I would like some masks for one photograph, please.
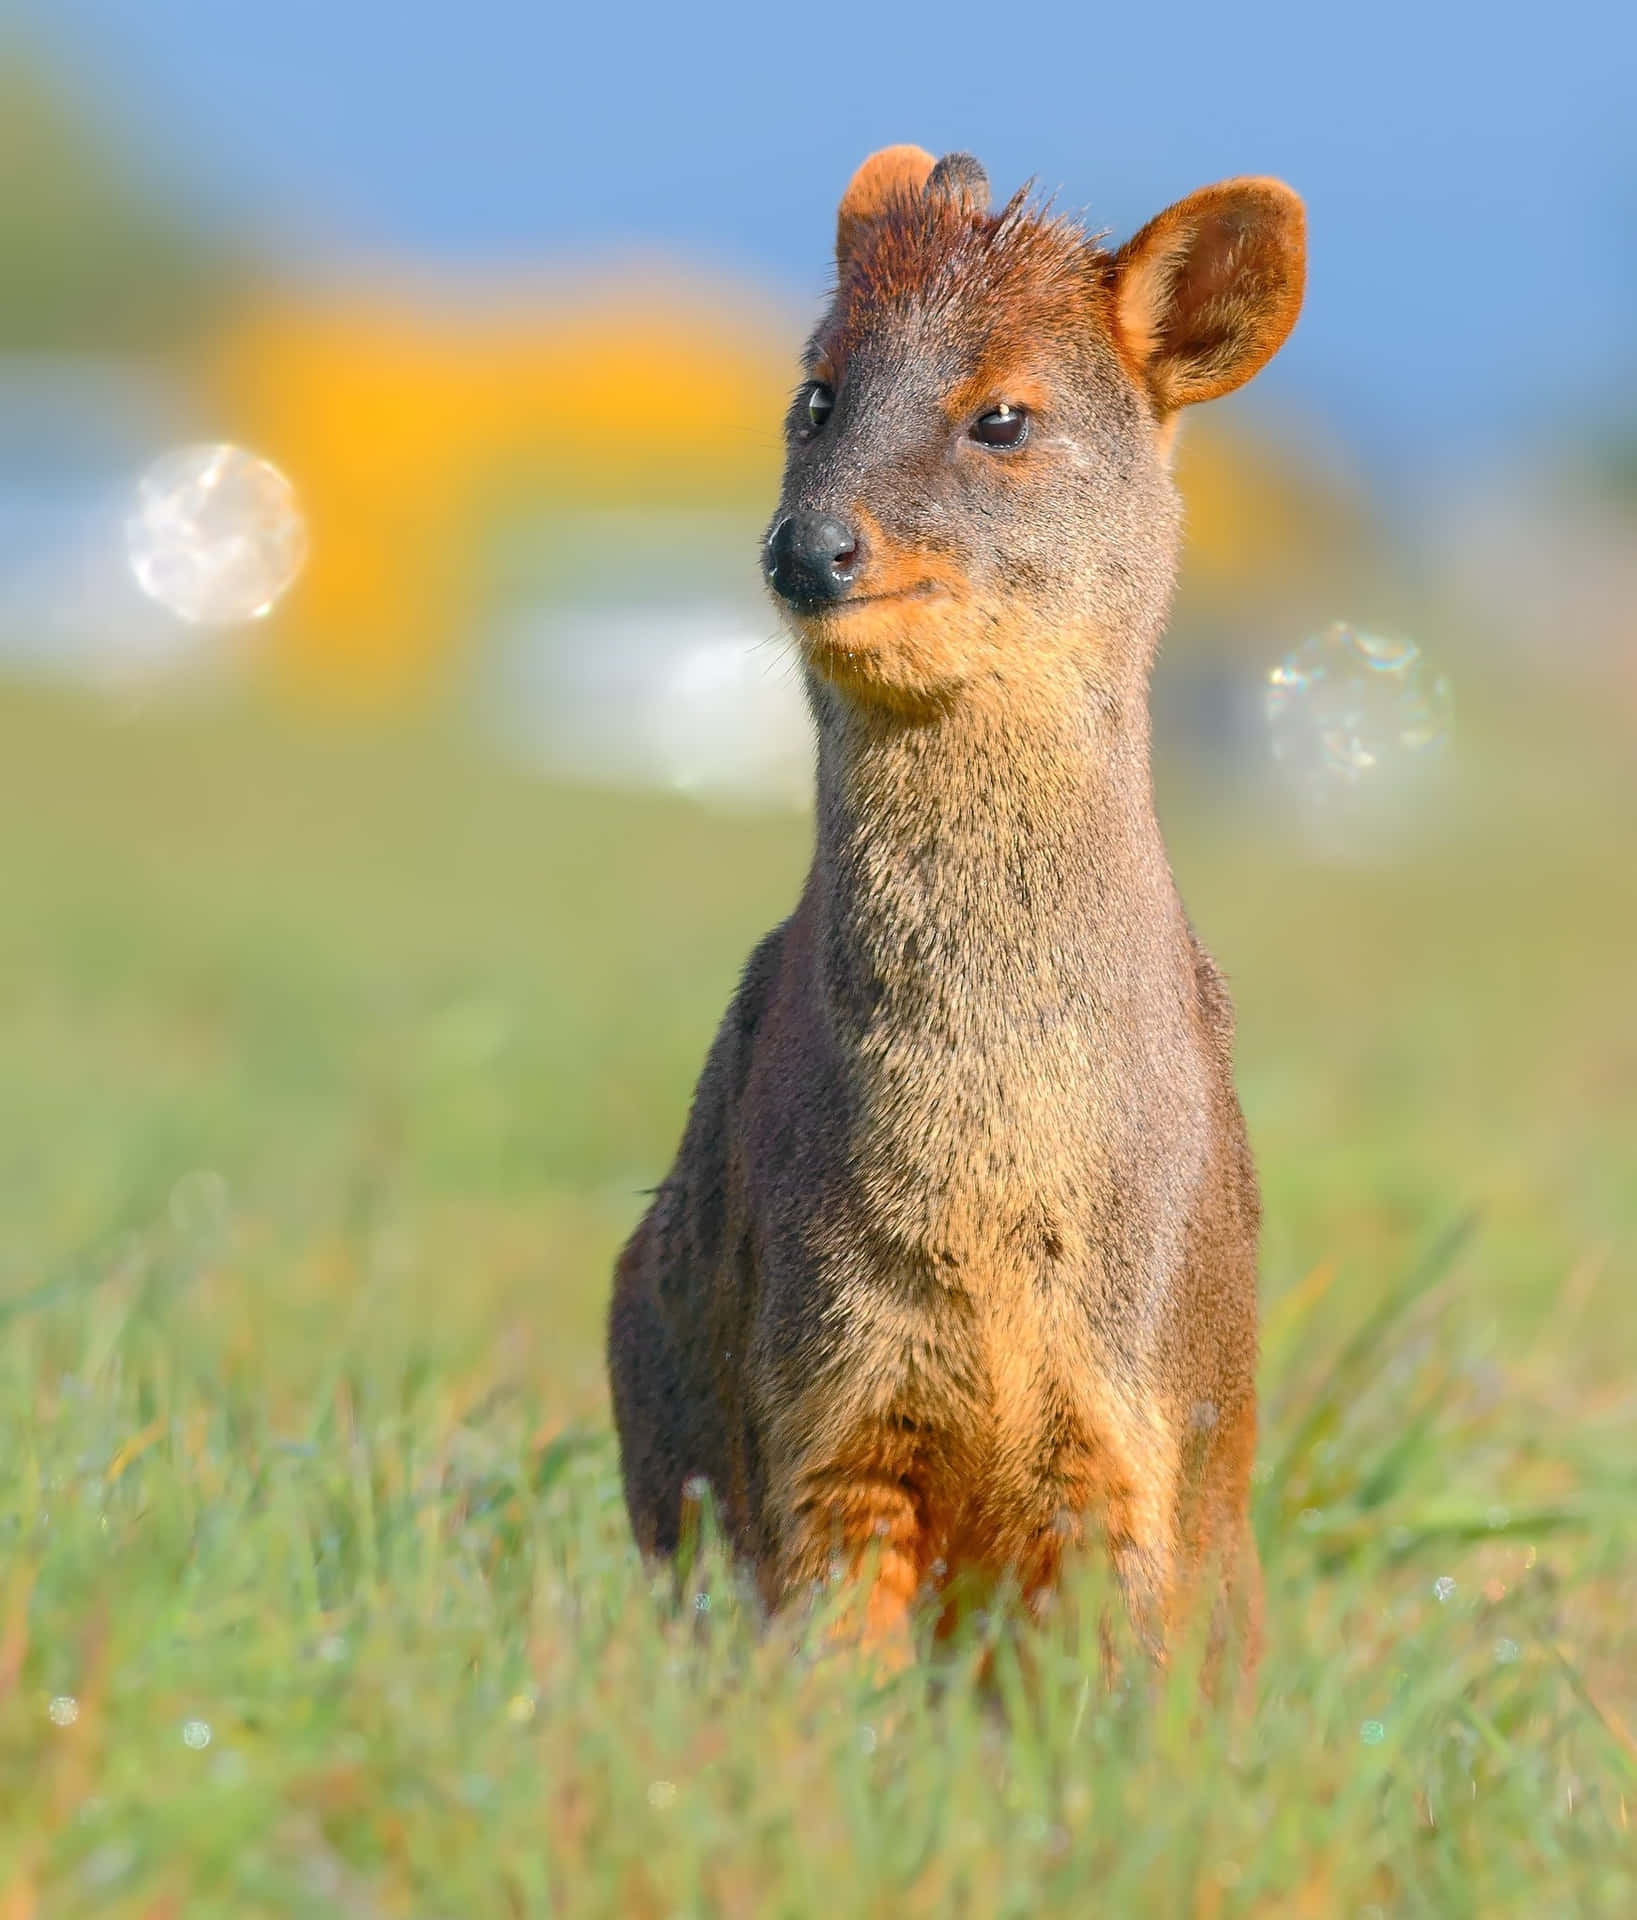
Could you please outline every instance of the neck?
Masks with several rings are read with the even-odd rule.
[[[986,690],[963,695],[932,718],[912,722],[816,686],[819,750],[817,848],[810,887],[820,984],[837,1038],[859,1044],[886,1028],[920,1030],[930,1044],[987,1049],[1013,1035],[1026,1040],[1062,1019],[1129,1018],[1172,972],[1180,915],[1152,804],[1146,703],[1140,695],[1116,700],[1079,686],[1060,698],[1004,703]]]

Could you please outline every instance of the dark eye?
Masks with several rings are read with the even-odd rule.
[[[804,409],[807,425],[815,431],[823,427],[833,411],[834,403],[834,392],[829,386],[821,382],[814,382],[808,387]]]
[[[1021,445],[1026,437],[1028,425],[1028,414],[1022,409],[1003,404],[979,417],[972,425],[969,432],[971,438],[984,446],[999,449],[1010,449]]]

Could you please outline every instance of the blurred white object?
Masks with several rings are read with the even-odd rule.
[[[811,727],[798,669],[770,611],[761,623],[745,610],[724,605],[573,607],[539,613],[512,631],[487,703],[487,722],[512,746],[548,771],[602,784],[659,787],[730,805],[791,807],[809,805],[812,785]]]
[[[293,486],[275,466],[231,444],[198,444],[166,452],[147,469],[138,483],[135,508],[127,523],[127,551],[133,573],[146,595],[192,625],[228,628],[264,617],[295,581],[307,556],[307,532]]]

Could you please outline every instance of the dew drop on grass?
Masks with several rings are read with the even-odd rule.
[[[1454,1595],[1457,1589],[1457,1582],[1451,1576],[1441,1576],[1434,1582],[1433,1589],[1434,1595],[1440,1604],[1447,1603]]]
[[[126,528],[127,555],[142,592],[186,622],[203,627],[229,627],[257,620],[268,614],[299,574],[307,555],[307,530],[293,486],[275,466],[237,446],[218,443],[184,446],[161,455],[140,477]]]
[[[70,1695],[55,1696],[50,1702],[47,1710],[49,1719],[58,1727],[64,1728],[74,1725],[78,1720],[80,1713],[79,1703],[75,1697]]]
[[[192,1750],[199,1751],[209,1746],[212,1738],[212,1731],[208,1723],[198,1719],[190,1719],[183,1724],[181,1734],[184,1744]]]

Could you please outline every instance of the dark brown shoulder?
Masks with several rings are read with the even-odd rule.
[[[650,1217],[663,1291],[672,1292],[685,1274],[709,1271],[719,1255],[732,1206],[740,1107],[760,1031],[780,968],[788,921],[773,929],[753,950],[721,1022],[697,1084],[681,1144],[672,1169],[658,1188]]]

